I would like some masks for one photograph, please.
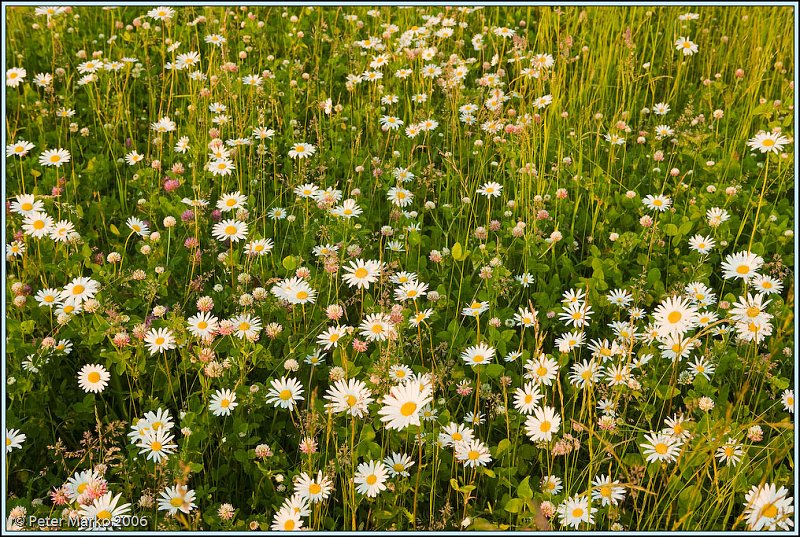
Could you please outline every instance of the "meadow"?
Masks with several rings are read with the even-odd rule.
[[[794,56],[792,8],[784,6],[619,7],[172,7],[6,7],[5,62],[5,480],[7,530],[35,530],[31,515],[102,529],[141,530],[792,530],[795,518],[794,334]]]

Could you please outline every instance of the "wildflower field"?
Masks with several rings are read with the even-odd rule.
[[[5,7],[5,469],[6,529],[239,530],[793,530],[795,517],[794,334],[794,12],[787,6],[697,7],[242,7],[36,7]]]

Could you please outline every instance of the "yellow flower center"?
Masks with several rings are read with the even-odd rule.
[[[756,306],[752,306],[748,308],[746,312],[748,317],[752,318],[756,317],[761,313],[761,309]]]
[[[452,434],[452,439],[455,441],[460,441],[463,439],[463,435],[459,432],[456,432]]]
[[[543,421],[540,426],[540,431],[545,433],[550,431],[551,427],[551,423],[548,421]]]
[[[412,289],[410,290],[408,290],[406,294],[408,296],[406,297],[412,298],[416,296],[418,294],[416,290]]]
[[[299,144],[294,147],[294,150],[299,153],[303,152],[305,149],[303,145],[299,145]]]
[[[356,403],[357,399],[354,395],[350,394],[345,397],[345,401],[349,407],[353,407]]]
[[[777,516],[778,510],[773,503],[769,503],[762,508],[760,513],[762,517],[769,518],[773,518]]]
[[[417,408],[417,404],[409,401],[403,404],[400,409],[401,416],[407,417],[411,416],[415,412]]]
[[[743,264],[739,266],[738,266],[736,270],[737,273],[743,275],[748,274],[750,271],[750,267],[747,265]]]
[[[476,355],[473,359],[474,362],[476,363],[480,363],[484,361],[485,357],[482,355]]]
[[[231,207],[235,206],[237,201],[233,198],[231,198],[226,201],[226,205],[229,207]]]
[[[602,497],[611,497],[611,487],[607,485],[603,485],[600,489],[599,491]]]
[[[159,451],[162,449],[162,445],[161,443],[157,441],[153,441],[150,446],[152,451]]]
[[[229,399],[224,399],[220,402],[220,406],[223,408],[227,408],[229,407],[231,402],[230,401]]]
[[[55,163],[60,161],[60,156],[56,154],[54,154],[49,158],[50,162],[51,162]]]
[[[197,325],[197,328],[201,330],[203,330],[207,328],[209,324],[204,321],[200,321]]]
[[[45,222],[42,220],[38,220],[33,223],[34,230],[35,229],[40,230],[44,228],[45,226]]]
[[[78,494],[82,494],[85,490],[88,485],[88,483],[81,483],[77,488],[77,490]]]
[[[157,345],[161,345],[164,344],[165,340],[166,339],[162,337],[158,337],[155,341],[156,346]]]
[[[658,443],[654,448],[655,452],[660,455],[662,455],[666,454],[668,450],[668,446],[666,444],[662,443]]]
[[[340,334],[335,332],[330,335],[329,340],[334,343],[340,338]]]
[[[578,507],[574,509],[573,508],[572,515],[573,517],[578,518],[582,517],[584,512],[582,508]]]
[[[55,298],[53,295],[46,295],[43,300],[48,303],[50,303],[54,302]]]
[[[177,508],[181,507],[183,504],[183,499],[180,497],[175,497],[170,500],[170,505]]]
[[[399,473],[400,472],[404,471],[405,469],[404,465],[401,463],[395,463],[393,466],[394,471]]]
[[[250,328],[250,324],[246,322],[241,322],[239,325],[239,330],[242,331],[248,331]]]
[[[230,225],[225,228],[225,234],[230,235],[234,235],[237,233],[237,229],[236,226],[232,225]]]
[[[526,404],[530,404],[532,402],[533,398],[531,394],[526,394],[524,401]]]
[[[547,372],[547,369],[542,365],[541,365],[537,368],[536,373],[537,375],[541,377],[542,377],[546,376]]]
[[[674,324],[680,321],[681,320],[683,315],[678,311],[671,311],[668,316],[667,319],[669,323]]]
[[[315,495],[320,493],[321,491],[321,487],[320,485],[316,483],[312,483],[309,487],[309,493]]]
[[[87,378],[90,383],[96,383],[100,381],[101,377],[100,373],[96,372],[97,371],[93,371],[88,374]]]
[[[471,450],[468,452],[468,456],[469,460],[475,461],[479,458],[480,454],[477,450]]]
[[[281,400],[286,401],[290,399],[292,394],[290,390],[286,389],[285,389],[280,392],[279,396]]]
[[[101,520],[110,520],[112,515],[110,511],[106,509],[104,509],[96,514],[96,519]]]
[[[374,485],[377,481],[377,476],[373,474],[370,474],[365,480],[366,484],[370,485]]]
[[[303,300],[307,299],[309,295],[307,292],[303,291],[299,291],[297,294],[297,299],[302,300]]]
[[[289,518],[291,519],[286,520],[284,524],[284,529],[288,531],[292,531],[295,527],[295,523],[294,519]]]
[[[775,142],[775,141],[769,138],[762,140],[762,145],[766,147],[770,147],[774,146]]]
[[[33,206],[31,203],[27,203],[27,202],[21,205],[22,210],[24,211],[28,211],[32,210]]]
[[[365,268],[361,267],[356,270],[354,274],[356,278],[362,279],[368,276],[368,270]]]

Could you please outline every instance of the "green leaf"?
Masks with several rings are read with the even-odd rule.
[[[529,484],[530,477],[525,477],[520,484],[517,489],[517,493],[521,499],[531,499],[533,496],[533,492]]]
[[[456,242],[453,246],[451,250],[451,254],[454,260],[457,261],[461,261],[462,259],[463,251],[460,242]]]
[[[282,262],[282,266],[287,270],[290,271],[294,270],[297,266],[297,263],[294,257],[290,255],[290,256],[285,257]]]
[[[504,507],[504,510],[510,513],[519,513],[523,504],[522,500],[518,498],[513,498],[508,501]]]
[[[450,479],[450,484],[452,488],[456,491],[459,491],[460,489],[457,480],[453,478]]]
[[[504,365],[499,364],[490,364],[486,366],[486,374],[491,378],[496,378],[502,375],[505,371]]]
[[[507,451],[511,447],[511,443],[508,439],[504,439],[499,442],[496,448],[494,455],[495,460],[500,457],[500,455]]]
[[[665,234],[668,236],[674,236],[679,234],[679,230],[677,226],[673,224],[666,224],[664,228]]]
[[[110,231],[115,235],[119,237],[120,233],[118,229],[114,224],[110,224],[109,227]]]

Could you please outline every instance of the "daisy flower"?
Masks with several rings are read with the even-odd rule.
[[[40,155],[39,160],[40,165],[45,166],[51,166],[60,167],[64,164],[70,161],[71,157],[70,152],[65,149],[60,148],[58,149],[54,149],[46,150]]]
[[[568,326],[572,325],[577,328],[582,328],[588,326],[589,324],[590,317],[593,312],[590,306],[575,302],[576,303],[571,303],[564,307],[564,312],[559,314],[559,319],[565,322]]]
[[[370,461],[359,464],[354,475],[353,481],[356,485],[357,492],[371,498],[376,497],[381,491],[386,490],[387,473],[387,469],[383,462],[370,460]]]
[[[167,488],[160,493],[158,501],[158,510],[167,511],[169,515],[174,515],[179,511],[188,514],[197,506],[194,502],[196,498],[195,492],[184,485],[177,485]]]
[[[590,525],[594,524],[594,515],[597,511],[596,507],[589,508],[589,502],[588,497],[573,496],[565,500],[558,508],[559,519],[562,525],[571,527],[577,529],[582,523],[586,523]]]
[[[514,393],[514,408],[522,414],[530,414],[537,408],[536,405],[543,397],[539,390],[539,386],[530,382],[525,384],[522,388],[517,388]]]
[[[110,373],[102,365],[96,364],[87,364],[81,368],[78,374],[78,379],[79,385],[85,392],[98,393],[102,392],[107,385],[110,378]]]
[[[110,491],[100,497],[96,498],[89,504],[82,505],[78,514],[83,519],[92,521],[91,527],[94,529],[103,530],[115,527],[121,526],[122,522],[120,517],[129,513],[131,503],[119,504],[121,493],[114,497]]]
[[[221,212],[227,212],[246,207],[247,199],[239,190],[234,192],[225,194],[217,201],[216,206]]]
[[[195,315],[187,319],[188,329],[192,335],[198,338],[206,338],[214,335],[219,326],[218,319],[209,312],[200,312]]]
[[[330,402],[325,405],[327,409],[336,414],[343,412],[356,417],[363,417],[368,415],[368,406],[373,400],[371,393],[364,382],[352,378],[346,381],[344,380],[337,380],[333,386],[329,387],[324,398]]]
[[[728,438],[725,444],[718,448],[715,454],[716,458],[719,460],[720,464],[724,463],[728,466],[736,466],[741,460],[744,455],[743,447],[737,442],[735,438]]]
[[[389,316],[383,313],[377,313],[375,314],[368,314],[359,326],[360,330],[360,335],[364,337],[369,341],[385,341],[393,331]]]
[[[408,321],[412,327],[417,327],[426,320],[434,313],[432,309],[429,308],[418,312],[410,317]]]
[[[547,475],[542,478],[541,483],[541,488],[544,493],[552,495],[556,495],[560,493],[563,487],[561,478],[553,475]]]
[[[794,514],[793,498],[788,495],[788,490],[784,487],[779,488],[774,484],[766,484],[759,485],[753,485],[745,497],[745,514],[747,526],[750,531],[769,530],[767,531],[790,530],[794,524],[793,518]]]
[[[686,37],[680,36],[675,42],[676,51],[677,50],[682,52],[684,56],[690,56],[698,52],[698,46],[693,42]]]
[[[304,159],[311,156],[316,152],[316,148],[314,145],[302,142],[294,144],[288,153],[290,158],[295,159]]]
[[[600,501],[602,506],[613,505],[617,505],[624,499],[625,493],[625,488],[619,485],[618,479],[612,482],[610,476],[602,475],[592,480],[592,499]]]
[[[425,296],[428,288],[428,284],[415,281],[411,281],[401,285],[399,288],[394,291],[395,299],[402,302],[409,300],[417,301],[416,300]]]
[[[672,334],[683,334],[695,327],[697,323],[697,314],[698,308],[692,305],[689,299],[676,296],[668,298],[656,307],[653,313],[654,321],[661,335],[666,336]]]
[[[657,210],[661,212],[664,212],[671,206],[672,202],[671,198],[661,195],[649,195],[642,199],[642,203],[650,210]]]
[[[682,440],[678,437],[661,433],[651,433],[645,435],[645,443],[640,445],[648,463],[657,462],[665,462],[670,463],[675,461],[680,452],[682,444]]]
[[[339,205],[330,210],[333,216],[341,217],[347,219],[349,219],[360,215],[364,212],[354,199],[346,199]]]
[[[307,472],[300,473],[294,484],[294,492],[301,498],[311,503],[317,503],[323,501],[329,496],[333,489],[333,485],[328,477],[323,475],[321,469],[314,480]]]
[[[282,408],[294,410],[298,400],[302,400],[303,387],[297,379],[291,378],[281,377],[281,379],[273,379],[271,382],[271,387],[266,396],[266,402],[271,403],[277,408]]]
[[[53,218],[43,212],[31,212],[24,215],[22,227],[25,234],[34,238],[39,239],[48,236],[53,227],[54,223]]]
[[[383,460],[384,464],[385,464],[390,477],[395,477],[399,476],[404,477],[408,477],[410,474],[408,470],[415,464],[415,461],[408,455],[404,453],[392,452],[391,455],[386,456]]]
[[[478,317],[482,313],[489,309],[489,303],[480,301],[474,301],[461,310],[461,314],[465,316]]]
[[[14,449],[21,449],[22,444],[26,439],[26,435],[22,433],[17,429],[6,429],[6,439],[5,437],[6,452],[9,453]]]
[[[147,454],[146,459],[158,463],[167,458],[167,456],[173,453],[178,445],[173,444],[174,436],[165,428],[159,429],[146,432],[143,437],[136,446],[141,448],[139,454]]]
[[[161,328],[157,329],[153,328],[146,334],[144,340],[151,355],[161,352],[173,349],[176,347],[176,342],[170,330],[165,328]]]
[[[332,326],[317,336],[317,343],[323,346],[325,350],[329,350],[332,347],[337,348],[340,339],[346,335],[347,326]]]
[[[6,157],[16,156],[21,158],[27,155],[29,151],[35,147],[35,145],[31,143],[21,139],[20,139],[12,144],[6,146]],[[17,196],[18,199],[21,196]],[[31,198],[34,196],[30,196]]]
[[[245,238],[248,233],[248,225],[244,222],[231,219],[227,219],[216,223],[213,227],[212,234],[217,240],[221,241],[229,240],[233,242],[237,242]]]
[[[495,354],[495,349],[483,343],[469,347],[464,351],[462,353],[461,357],[467,364],[473,367],[480,365],[487,364],[491,362]]]
[[[286,531],[300,531],[303,527],[303,521],[299,513],[287,507],[283,507],[274,513],[272,525],[270,526],[270,530],[279,532]]]
[[[15,88],[19,86],[19,84],[23,82],[27,74],[26,70],[23,68],[15,68],[17,67],[7,70],[6,75],[6,86],[9,87]]]
[[[411,204],[413,200],[414,194],[410,191],[406,189],[399,187],[392,187],[387,194],[387,199],[393,204],[399,207],[405,207]]]
[[[99,290],[100,283],[90,278],[82,277],[77,277],[67,284],[61,292],[60,300],[64,301],[71,300],[78,304],[80,304],[86,300],[93,298]]]
[[[525,424],[526,434],[535,442],[542,441],[549,442],[552,438],[553,434],[557,433],[560,427],[561,419],[554,408],[547,406],[533,409],[533,414],[526,419]]]
[[[221,390],[217,390],[211,397],[209,406],[209,410],[216,416],[226,416],[230,415],[232,410],[238,405],[235,393],[230,390],[225,389]]]
[[[759,150],[762,154],[770,152],[777,154],[781,152],[783,148],[783,146],[790,143],[789,139],[777,133],[776,133],[762,131],[757,134],[752,139],[748,140],[747,145],[755,150]]]
[[[536,360],[532,360],[525,363],[524,368],[526,371],[524,377],[546,386],[550,386],[557,376],[559,368],[558,363],[553,359],[547,357],[542,353]]]
[[[422,407],[430,403],[433,399],[431,389],[418,381],[411,381],[401,385],[393,387],[383,400],[383,407],[378,411],[381,421],[385,423],[386,428],[390,429],[401,430],[406,428],[410,425],[420,426],[420,411]]]
[[[369,289],[371,283],[376,282],[381,270],[381,265],[380,261],[356,259],[355,261],[351,261],[348,266],[343,267],[345,273],[342,277],[349,287],[356,287],[360,289]]]
[[[784,285],[778,280],[766,275],[754,277],[750,283],[758,291],[767,295],[774,294],[781,294]]]
[[[503,186],[496,182],[487,182],[482,185],[478,190],[477,188],[477,193],[481,194],[489,198],[496,197],[494,198],[501,196]]]
[[[149,228],[146,223],[139,219],[135,217],[129,217],[126,222],[126,224],[132,231],[134,233],[142,237],[146,237],[150,235]]]
[[[748,281],[757,276],[757,271],[760,269],[764,262],[763,258],[755,254],[748,252],[740,252],[733,254],[729,254],[721,265],[724,279],[739,278]]]
[[[473,468],[485,466],[492,461],[488,447],[481,441],[477,439],[468,441],[455,442],[454,447],[455,455],[456,459],[464,463],[465,467],[471,467]]]
[[[790,413],[794,413],[794,408],[795,402],[793,390],[787,389],[781,394],[781,401],[785,410]]]
[[[716,243],[712,237],[708,236],[703,236],[698,234],[689,239],[689,244],[691,249],[698,252],[702,254],[706,254],[710,252],[714,247]]]
[[[43,289],[37,292],[35,296],[36,301],[39,303],[40,307],[49,307],[51,308],[56,305],[60,302],[60,291],[56,289],[52,288],[46,288],[48,289]]]

